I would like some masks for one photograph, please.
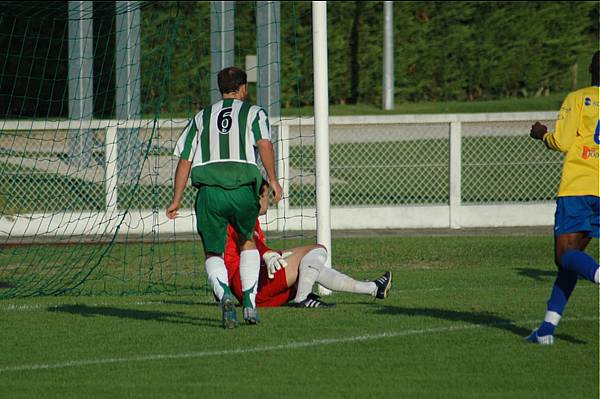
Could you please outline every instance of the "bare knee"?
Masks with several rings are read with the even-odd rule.
[[[327,262],[328,254],[326,247],[320,244],[316,244],[311,247],[303,257],[303,260],[309,262],[316,262],[320,264],[324,264]]]
[[[563,234],[555,237],[555,264],[560,270],[561,266],[561,262],[562,258],[566,252],[570,250],[580,251],[584,251],[590,241],[590,239],[586,234],[582,233],[573,233],[571,234]]]

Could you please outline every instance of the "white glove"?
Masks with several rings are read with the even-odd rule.
[[[263,254],[263,259],[267,268],[268,274],[268,279],[273,279],[276,272],[282,268],[287,267],[287,262],[285,259],[291,255],[292,255],[292,252],[284,252],[281,256],[278,252],[270,251]]]

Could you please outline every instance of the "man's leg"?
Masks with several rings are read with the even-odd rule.
[[[237,318],[234,301],[234,297],[228,284],[228,273],[223,259],[220,254],[206,253],[206,257],[205,266],[209,282],[220,304],[222,312],[222,328],[229,329],[237,327]]]
[[[260,268],[260,255],[254,242],[250,240],[244,240],[240,245],[241,250],[240,255],[240,276],[243,294],[243,299],[242,303],[244,310],[244,319],[250,324],[256,324],[259,320],[256,311],[256,298],[258,286],[258,279]]]
[[[582,196],[580,197],[562,197],[557,200],[557,214],[555,223],[557,231],[555,238],[555,262],[558,267],[575,273],[594,283],[598,284],[600,279],[598,263],[590,256],[583,251],[592,237],[598,237],[600,226],[600,199],[595,196]]]
[[[269,279],[266,270],[261,270],[259,278],[259,291],[257,294],[257,306],[282,306],[296,296],[296,288],[300,263],[304,256],[313,249],[319,247],[316,245],[309,245],[307,246],[297,247],[289,249],[285,249],[281,252],[286,254],[286,267],[276,272],[273,279]],[[264,282],[260,282],[264,279]]]
[[[565,250],[563,254],[560,257],[559,263],[564,270],[572,271],[573,272],[596,284],[600,284],[600,273],[599,275],[600,268],[595,259],[583,251],[589,242],[590,238],[586,238],[583,248],[569,249]]]
[[[580,274],[589,280],[598,283],[598,263],[583,251],[590,241],[591,237],[598,237],[598,223],[600,215],[600,202],[598,197],[590,196],[558,197],[556,202],[555,223],[555,263],[559,270],[551,293],[543,323],[526,338],[529,342],[549,345],[553,343],[553,334],[562,316],[571,294],[577,283],[577,278]]]
[[[567,303],[577,283],[578,274],[582,274],[580,271],[586,272],[592,275],[596,272],[597,275],[598,264],[591,257],[583,252],[590,241],[586,233],[579,233],[563,234],[555,236],[555,262],[558,269],[558,273],[554,283],[550,297],[547,303],[547,310],[545,314],[544,320],[536,332],[539,337],[552,336],[561,318]],[[589,262],[590,258],[594,265]]]
[[[242,302],[244,318],[248,324],[257,324],[259,320],[256,310],[256,295],[258,287],[258,278],[260,267],[260,255],[253,240],[254,236],[254,230],[257,220],[260,206],[253,186],[248,185],[231,190],[226,190],[227,198],[227,217],[230,225],[236,231],[238,238],[238,243],[240,250],[240,262],[239,269],[242,292]]]
[[[336,291],[363,294],[376,296],[378,291],[378,285],[374,282],[363,282],[355,280],[346,275],[326,266],[326,262],[328,254],[324,247],[317,245],[311,249],[304,255],[299,263],[299,270],[297,294],[294,300],[295,303],[299,303],[305,300],[312,290],[313,284],[318,283],[331,290]],[[290,256],[288,264],[292,261]]]
[[[229,287],[228,273],[222,255],[224,251],[225,247],[227,233],[227,220],[222,215],[222,210],[219,206],[223,203],[223,190],[217,188],[204,186],[199,189],[196,202],[197,229],[201,237],[205,253],[205,266],[209,282],[212,287],[215,294],[220,302],[222,313],[222,319],[223,327],[227,329],[237,327],[237,318],[235,309],[234,298]]]
[[[220,254],[206,253],[205,267],[208,277],[209,282],[218,300],[221,301],[221,300],[225,294],[232,295],[231,291],[228,284],[228,273],[223,259]]]

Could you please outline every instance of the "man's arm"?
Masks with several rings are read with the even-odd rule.
[[[264,139],[257,141],[257,145],[259,153],[261,160],[269,179],[269,184],[275,195],[273,200],[278,203],[282,196],[282,189],[277,179],[275,171],[275,163],[273,147],[271,141]]]
[[[175,219],[178,215],[178,211],[181,205],[181,201],[190,172],[191,168],[191,161],[180,159],[177,166],[175,177],[173,196],[172,201],[166,211],[166,214],[169,219]]]
[[[556,124],[555,133],[547,132],[547,127],[537,122],[533,125],[529,136],[533,138],[542,140],[547,147],[556,151],[567,152],[570,148],[576,136],[579,127],[580,111],[578,107],[575,95],[572,93],[567,96],[562,105]]]

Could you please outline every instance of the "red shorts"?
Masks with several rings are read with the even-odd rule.
[[[295,297],[296,293],[296,288],[287,286],[286,272],[283,268],[276,272],[273,279],[269,279],[265,265],[261,262],[258,285],[258,291],[256,299],[256,303],[257,307],[275,307],[283,305]],[[229,276],[229,285],[234,295],[241,304],[243,297],[239,269],[231,276]]]

